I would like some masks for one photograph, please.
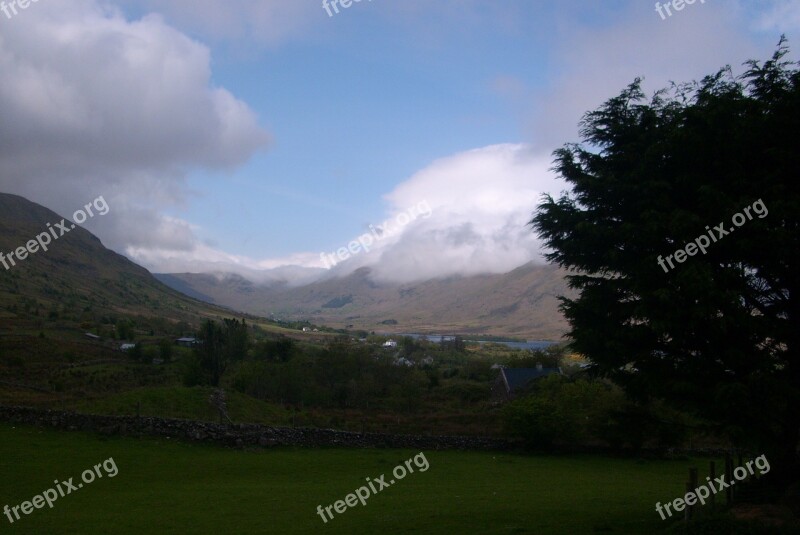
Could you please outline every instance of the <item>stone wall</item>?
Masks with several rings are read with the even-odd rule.
[[[233,447],[270,447],[279,446],[412,449],[422,451],[446,449],[463,450],[511,450],[517,444],[511,440],[474,437],[396,435],[373,433],[356,433],[326,429],[273,427],[249,424],[224,425],[205,422],[151,417],[90,415],[67,412],[15,407],[0,406],[0,420],[12,423],[48,427],[64,430],[94,432],[109,435],[138,436],[161,436],[191,441],[212,443]]]

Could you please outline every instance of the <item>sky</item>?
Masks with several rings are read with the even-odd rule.
[[[484,273],[503,273],[531,261],[542,262],[540,244],[528,224],[543,193],[557,195],[567,187],[551,170],[554,149],[578,140],[579,119],[641,76],[648,94],[670,83],[696,80],[729,64],[738,75],[746,59],[769,59],[782,33],[788,36],[792,59],[797,59],[800,0],[699,0],[667,13],[648,0],[363,0],[350,5],[312,0],[39,0],[23,9],[7,0],[0,4],[0,191],[24,196],[66,217],[101,195],[110,207],[108,214],[89,218],[84,225],[111,248],[154,272],[235,272],[258,281],[286,280],[295,285],[369,266],[375,279],[395,282]]]

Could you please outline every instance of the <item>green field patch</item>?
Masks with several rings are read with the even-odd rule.
[[[686,469],[698,461],[643,461],[587,456],[558,457],[469,452],[425,451],[430,467],[426,472],[411,474],[369,499],[366,506],[354,507],[325,524],[315,512],[318,505],[328,506],[363,485],[366,477],[376,478],[419,452],[410,450],[277,449],[241,451],[164,439],[104,437],[0,424],[0,501],[14,506],[51,487],[55,479],[77,478],[86,469],[112,456],[120,472],[114,479],[103,478],[57,501],[53,509],[41,509],[4,528],[5,532],[21,534],[61,533],[168,534],[298,534],[321,533],[439,534],[472,533],[588,534],[593,533],[650,534],[666,527],[654,510],[655,501],[666,501],[682,494]]]
[[[201,387],[165,386],[140,388],[106,397],[75,402],[67,407],[82,413],[113,415],[127,415],[136,414],[137,407],[141,416],[147,416],[198,420],[215,422],[219,420],[219,414],[209,402],[211,388]],[[291,412],[278,405],[262,401],[232,391],[227,393],[227,403],[228,413],[233,421],[245,423],[259,423],[269,425],[287,425],[291,420]]]

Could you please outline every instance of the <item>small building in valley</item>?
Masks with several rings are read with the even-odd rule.
[[[560,368],[544,368],[541,364],[534,368],[501,368],[498,376],[492,388],[492,398],[496,401],[506,401],[511,399],[530,390],[537,381],[551,375],[562,373]]]
[[[197,339],[193,337],[185,337],[174,340],[178,346],[185,347],[193,347],[199,343]]]

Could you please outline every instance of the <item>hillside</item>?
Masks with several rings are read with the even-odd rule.
[[[48,209],[15,195],[0,194],[0,248],[9,269],[0,265],[0,403],[53,406],[115,394],[129,389],[174,384],[174,370],[132,366],[118,347],[125,342],[141,342],[152,351],[159,340],[193,334],[204,318],[230,317],[233,312],[186,297],[156,280],[148,271],[107,248],[91,233],[79,227],[71,229],[50,244],[47,251],[39,250],[20,261],[16,255],[13,266],[8,255],[51,227],[60,224],[62,217]],[[100,337],[90,340],[86,332]]]
[[[557,296],[569,293],[562,271],[554,267],[528,264],[506,274],[458,277],[407,284],[379,284],[372,280],[368,268],[363,268],[343,278],[330,278],[299,287],[291,287],[285,284],[259,285],[238,275],[188,274],[156,275],[165,283],[196,296],[203,296],[211,302],[259,315],[284,319],[305,319],[330,326],[392,332],[449,332],[504,335],[533,339],[559,339],[566,330],[566,323],[559,311]]]
[[[155,316],[164,320],[197,323],[202,316],[215,315],[224,312],[218,307],[212,307],[188,297],[159,282],[145,269],[103,246],[99,239],[83,228],[76,227],[50,244],[47,251],[41,250],[12,265],[6,260],[9,270],[0,265],[0,311],[5,311],[2,324],[5,329],[11,327],[21,308],[46,317],[79,316],[81,320],[90,321],[93,316],[110,314]],[[48,223],[55,227],[63,218],[46,208],[15,195],[0,194],[0,251],[7,255],[47,230]]]
[[[285,319],[307,319],[318,324],[375,331],[444,332],[507,335],[532,339],[559,339],[566,330],[566,324],[558,309],[557,296],[568,292],[562,272],[551,266],[525,265],[507,274],[458,277],[407,284],[380,284],[371,280],[369,269],[363,268],[343,278],[330,278],[297,287],[281,284],[259,285],[237,275],[186,274],[154,275],[121,255],[109,250],[90,232],[77,226],[51,244],[48,251],[40,251],[6,269],[0,266],[0,311],[4,330],[20,326],[20,310],[38,317],[70,319],[85,326],[95,326],[112,315],[156,317],[162,322],[196,325],[204,317],[230,315],[223,307],[255,315]],[[46,230],[48,223],[54,226],[63,218],[46,208],[14,195],[0,194],[0,252],[8,254]]]
[[[344,279],[329,279],[295,289],[284,285],[258,286],[240,277],[188,276],[161,277],[196,296],[215,300],[222,305],[202,303],[165,286],[146,270],[108,249],[90,232],[77,227],[42,250],[0,272],[0,404],[72,409],[103,414],[143,414],[213,420],[209,404],[210,387],[187,380],[193,364],[191,349],[173,344],[176,337],[195,334],[202,319],[239,316],[226,306],[263,311],[289,320],[285,311],[297,306],[300,316],[313,316],[323,332],[327,323],[381,330],[438,330],[556,338],[559,331],[554,296],[564,286],[558,271],[529,265],[506,275],[450,279],[398,286],[375,284],[364,269]],[[396,366],[380,342],[326,346],[336,333],[299,331],[297,326],[281,325],[246,314],[253,339],[243,361],[231,366],[225,379],[231,417],[239,421],[303,425],[411,433],[499,434],[500,421],[488,403],[491,379],[490,363],[516,358],[512,349],[482,350],[476,347],[462,353],[437,344],[417,343],[404,349],[410,359],[435,358],[437,364],[425,371]],[[10,253],[62,219],[54,212],[16,196],[0,194],[0,252]],[[287,362],[274,361],[268,343],[282,333],[296,340]],[[121,351],[122,343],[140,343],[140,355]],[[398,323],[384,325],[389,318]]]

